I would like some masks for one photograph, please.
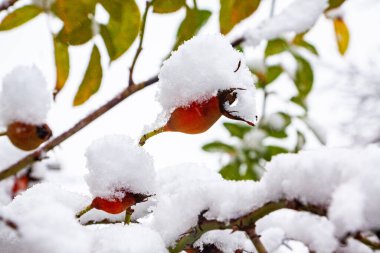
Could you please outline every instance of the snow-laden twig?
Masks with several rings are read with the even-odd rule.
[[[0,5],[0,11],[6,10],[10,7],[14,5],[18,0],[7,0],[3,1]]]

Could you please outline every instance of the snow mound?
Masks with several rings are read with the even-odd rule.
[[[45,123],[47,115],[52,103],[53,99],[51,90],[49,90],[46,80],[40,70],[34,66],[29,67],[21,66],[14,69],[3,78],[2,90],[0,94],[0,119],[5,126],[13,122],[18,121],[25,123],[38,125]]]
[[[153,159],[144,149],[134,144],[131,138],[121,135],[110,135],[99,139],[93,142],[87,150],[86,154],[87,160],[87,168],[90,170],[86,177],[86,181],[93,196],[109,198],[122,198],[123,194],[121,190],[126,190],[132,193],[153,194],[155,190],[155,172],[153,166]]]

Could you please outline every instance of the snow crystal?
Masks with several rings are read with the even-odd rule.
[[[192,246],[199,248],[202,252],[204,245],[214,245],[220,250],[225,253],[235,253],[236,250],[243,250],[247,252],[256,252],[256,251],[252,242],[249,238],[244,232],[240,231],[233,231],[229,229],[224,230],[215,230],[209,231],[202,235]]]
[[[166,253],[168,252],[163,242],[158,233],[148,228],[138,224],[131,224],[127,226],[120,224],[117,224],[104,228],[95,231],[95,242],[93,248],[93,253],[137,253],[135,252],[144,253]]]
[[[123,189],[133,193],[149,194],[153,194],[155,189],[155,172],[153,166],[153,159],[147,152],[140,147],[134,144],[131,138],[121,135],[110,135],[97,140],[92,143],[86,153],[87,161],[87,165],[89,172],[86,177],[86,181],[92,194],[98,197],[111,197],[122,198],[118,192]]]
[[[302,33],[306,31],[311,28],[323,12],[327,6],[327,0],[294,0],[287,8],[277,15],[274,16],[274,17],[264,21],[256,27],[252,28],[247,31],[247,43],[255,46],[259,44],[262,40],[268,40],[276,38],[280,36],[285,33],[292,32],[298,33]]]
[[[202,102],[216,95],[219,90],[227,90],[233,88],[238,88],[249,89],[248,95],[244,96],[240,94],[241,99],[247,102],[250,100],[249,109],[253,112],[247,112],[243,115],[251,117],[255,110],[254,101],[254,87],[253,78],[246,64],[243,54],[235,50],[226,38],[219,34],[217,35],[199,35],[186,42],[175,51],[168,60],[165,61],[159,75],[158,91],[157,98],[164,110],[170,112],[178,107],[184,107],[195,101]]]
[[[334,236],[334,225],[325,218],[305,212],[300,212],[284,209],[272,213],[266,216],[257,222],[257,231],[259,234],[269,228],[279,228],[283,230],[287,239],[299,240],[309,246],[310,249],[316,252],[323,253],[332,253],[338,246],[338,242]]]
[[[41,124],[45,123],[47,115],[52,103],[52,92],[48,88],[48,86],[44,77],[40,70],[34,66],[29,67],[21,66],[22,67],[17,67],[3,78],[2,92],[0,94],[0,118],[3,124],[7,125],[13,122],[18,121],[31,124]]]

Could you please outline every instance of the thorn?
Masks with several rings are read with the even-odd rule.
[[[241,60],[239,60],[238,65],[236,69],[236,70],[233,71],[236,73],[238,71],[241,65]]]

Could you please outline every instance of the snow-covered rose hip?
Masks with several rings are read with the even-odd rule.
[[[127,219],[132,212],[131,207],[136,204],[144,201],[154,193],[155,185],[155,172],[153,166],[153,161],[150,155],[140,147],[134,144],[131,138],[121,135],[110,135],[95,141],[91,144],[86,153],[87,161],[87,165],[89,172],[86,178],[90,191],[94,197],[90,206],[83,210],[78,216],[82,215],[93,208],[101,210],[111,214],[117,214],[126,211]]]
[[[148,138],[162,132],[173,131],[194,134],[202,133],[207,130],[223,115],[229,118],[246,122],[250,125],[254,125],[257,120],[255,104],[255,89],[252,76],[246,65],[243,54],[235,50],[223,35],[200,35],[186,42],[165,61],[159,75],[159,79],[157,99],[163,108],[163,112],[158,123],[146,131],[147,133],[139,140],[142,146]]]
[[[52,136],[52,131],[46,123],[46,117],[52,103],[52,94],[49,90],[45,79],[38,68],[33,67],[18,67],[5,76],[3,80],[2,90],[0,94],[0,118],[3,125],[6,126],[6,134],[13,145],[20,149],[28,151],[36,148]]]

